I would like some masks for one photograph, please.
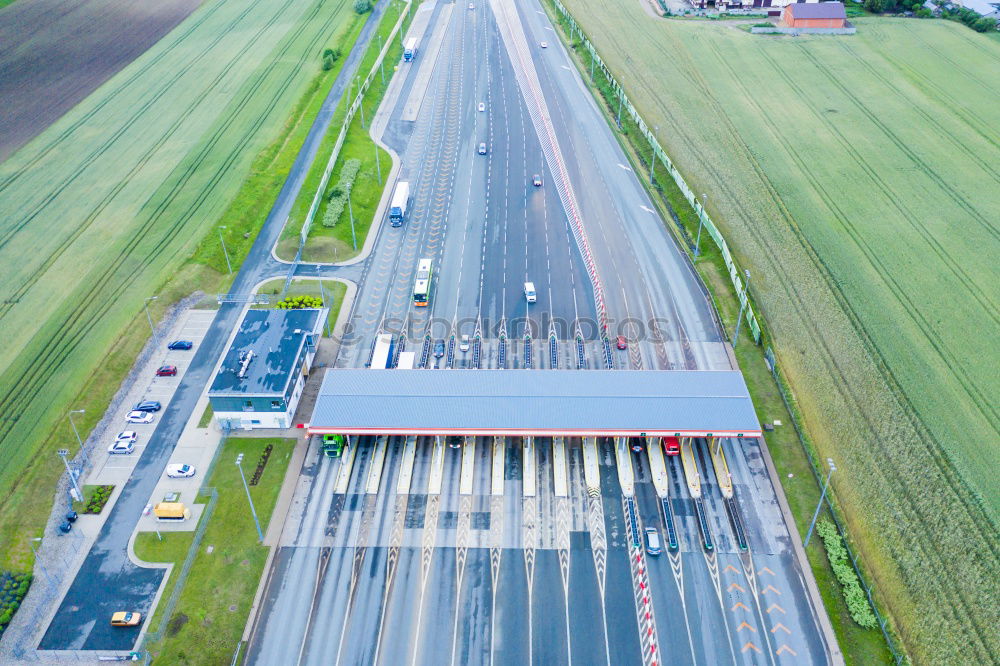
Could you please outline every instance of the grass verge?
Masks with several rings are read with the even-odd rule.
[[[206,405],[206,406],[199,420],[198,424],[198,428],[204,428],[208,427],[211,422],[212,418],[214,414],[214,411],[210,403]]]
[[[813,462],[805,444],[792,424],[796,416],[788,411],[779,385],[766,364],[763,347],[756,345],[744,327],[734,351],[752,397],[759,420],[763,423],[782,422],[773,432],[765,432],[765,439],[800,535],[804,535],[820,497],[820,488],[813,473]],[[710,292],[724,329],[731,338],[739,311],[739,301],[728,275],[721,252],[706,233],[702,234],[699,257],[695,258],[692,251],[697,238],[699,218],[663,166],[658,164],[654,170],[654,185],[650,186],[646,178],[641,180],[664,217],[673,221],[667,228],[687,250],[698,273]],[[814,539],[806,552],[822,598],[846,661],[850,664],[892,663],[892,656],[880,631],[864,629],[853,621],[819,539]],[[622,130],[615,135],[639,174],[649,174],[651,151],[632,119],[622,114]],[[550,2],[543,2],[550,19],[561,27],[560,37],[568,45],[583,78],[589,84],[589,58],[571,37],[567,26],[553,10]],[[614,102],[614,93],[599,71],[590,89],[598,99],[609,126],[615,127],[617,106]],[[764,335],[767,340],[766,322],[760,321]]]
[[[152,658],[162,663],[181,664],[229,663],[239,641],[267,558],[268,548],[259,543],[238,469],[231,463],[216,466],[207,484],[218,491],[219,498],[172,615],[169,619],[155,612],[151,626],[162,635],[147,646]],[[251,466],[267,443],[274,447],[258,485],[249,488],[263,530],[267,529],[295,444],[295,439],[228,438],[218,455],[221,461],[229,462],[242,452]],[[154,533],[139,533],[135,543],[136,555],[147,561],[173,562],[175,566],[162,598],[168,598],[177,582],[175,576],[191,545],[191,535],[164,534],[164,541],[159,541]]]
[[[389,154],[375,144],[368,132],[370,121],[376,113],[402,54],[400,43],[397,38],[388,50],[379,75],[375,77],[363,96],[362,109],[352,120],[337,158],[326,191],[313,219],[302,257],[306,261],[329,262],[341,261],[357,256],[374,221],[374,216],[386,184],[386,179],[392,165]],[[341,101],[322,146],[291,212],[277,249],[278,256],[291,261],[297,252],[299,235],[329,159],[353,95],[348,95]],[[345,162],[352,159],[360,160],[361,165],[351,190],[351,209],[345,209],[335,226],[329,227],[322,225],[330,190],[336,185]],[[360,76],[366,76],[376,61],[382,45],[399,19],[399,10],[390,8],[383,16],[359,67]],[[412,10],[405,19],[401,31],[404,35],[413,17]]]

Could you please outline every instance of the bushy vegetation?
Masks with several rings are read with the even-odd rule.
[[[348,199],[356,177],[361,167],[361,159],[349,159],[344,164],[341,170],[338,183],[330,189],[327,195],[327,207],[322,220],[323,226],[334,227],[338,223],[348,203]]]
[[[301,295],[287,298],[275,304],[275,307],[279,309],[293,309],[316,308],[322,307],[322,302],[321,298],[307,295]]]
[[[17,611],[31,584],[32,576],[25,573],[15,574],[5,571],[0,571],[0,638]]]
[[[355,0],[354,5],[354,10],[358,15],[364,14],[372,10],[372,5],[371,0]]]
[[[866,628],[877,628],[877,621],[865,593],[862,589],[856,572],[850,562],[848,553],[842,538],[834,524],[828,520],[820,520],[816,526],[816,531],[823,540],[829,562],[841,586],[843,595],[853,619],[860,626]]]
[[[984,57],[1000,58],[1000,44],[940,21],[859,18],[857,36],[847,39],[756,40],[745,32],[721,29],[707,22],[654,20],[637,7],[605,5],[597,0],[568,0],[568,5],[625,87],[695,192],[708,192],[708,207],[739,261],[763,280],[753,289],[790,391],[789,400],[805,426],[813,459],[836,458],[835,499],[866,572],[878,583],[874,594],[917,662],[944,663],[960,650],[972,661],[988,662],[1000,649],[1000,636],[986,628],[1000,624],[1000,609],[983,582],[1000,579],[1000,487],[991,476],[995,451],[981,444],[1000,439],[985,397],[1000,394],[995,352],[978,332],[996,328],[990,277],[997,248],[989,211],[1000,208],[995,166],[1000,160],[993,130],[1000,121],[1000,106],[992,104],[996,84],[982,76]],[[778,114],[787,119],[778,126],[766,120]],[[949,174],[962,173],[961,186]]]
[[[85,488],[85,501],[82,512],[89,514],[100,514],[111,495],[114,489],[115,485],[99,485],[94,487],[87,497],[87,492],[90,488]]]

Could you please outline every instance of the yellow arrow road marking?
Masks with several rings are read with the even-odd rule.
[[[774,572],[767,567],[765,565],[765,567],[758,571],[758,575],[760,575],[765,572],[770,574],[771,576],[775,575]]]
[[[790,653],[793,656],[797,656],[797,653],[785,644],[783,644],[776,650],[776,654],[780,655],[781,654],[786,651]]]
[[[771,629],[771,633],[775,633],[779,628],[786,632],[787,634],[791,634],[791,631],[781,623],[779,622]]]
[[[782,613],[786,615],[786,611],[776,603],[772,603],[766,610],[767,613],[771,613],[771,611],[776,609]]]
[[[782,593],[771,585],[768,585],[767,587],[762,590],[761,595],[762,595],[766,594],[769,590],[772,591],[780,596],[781,594]]]
[[[741,652],[745,652],[751,648],[757,652],[757,653],[761,653],[761,651],[756,645],[749,641],[742,647]]]
[[[730,564],[723,570],[724,572],[731,571],[738,574],[740,572]]]
[[[734,587],[735,588],[739,589],[741,592],[745,592],[744,588],[741,587],[738,583],[734,582],[728,586],[727,591],[731,591]]]
[[[741,602],[737,602],[731,609],[731,612],[735,612],[736,608],[741,608],[747,611],[751,610],[745,605]]]
[[[757,631],[754,627],[750,625],[745,621],[744,620],[737,628],[738,632],[745,628],[750,630],[755,633]]]

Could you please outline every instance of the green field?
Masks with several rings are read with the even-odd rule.
[[[636,106],[696,191],[709,193],[708,208],[728,237],[740,261],[754,272],[754,293],[819,455],[836,458],[835,492],[883,600],[891,610],[909,650],[919,662],[990,661],[1000,648],[995,627],[1000,615],[989,584],[1000,576],[1000,486],[993,479],[1000,438],[1000,357],[991,341],[1000,321],[997,220],[1000,216],[1000,43],[951,22],[859,18],[855,37],[752,37],[733,23],[650,19],[637,4],[609,6],[596,0],[570,0],[567,4],[625,86]]]
[[[313,113],[326,88],[317,87],[323,47],[342,45],[346,55],[361,24],[348,0],[295,2],[288,0],[216,1],[203,6],[184,23],[0,166],[0,276],[5,287],[0,307],[4,344],[0,350],[0,490],[0,555],[5,565],[17,569],[28,565],[25,535],[41,526],[50,506],[36,501],[38,491],[48,492],[60,470],[53,449],[76,446],[64,416],[70,407],[89,407],[79,424],[83,433],[97,421],[145,339],[142,306],[145,297],[158,296],[151,309],[155,318],[171,303],[197,289],[223,289],[226,279],[210,255],[199,260],[198,246],[219,219],[243,221],[240,198],[256,201],[259,217],[247,223],[249,233],[263,218],[277,188],[254,177],[258,171],[287,169],[287,155],[304,134],[299,121]],[[332,72],[319,82],[332,82]]]

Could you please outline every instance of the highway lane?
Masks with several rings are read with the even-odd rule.
[[[719,343],[721,337],[705,293],[686,258],[668,234],[653,207],[628,162],[537,2],[519,5],[521,19],[530,40],[529,46],[557,136],[570,172],[583,218],[607,293],[610,316],[618,323],[633,315],[647,322],[655,316],[669,341],[665,346],[671,368],[728,368],[728,358]],[[644,345],[645,367],[654,367],[658,357],[654,346]],[[551,47],[541,50],[538,42],[548,40]],[[689,355],[682,344],[685,339],[689,341]]]

